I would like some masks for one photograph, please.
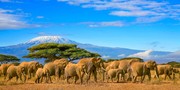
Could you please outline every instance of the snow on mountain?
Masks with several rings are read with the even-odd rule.
[[[62,43],[77,43],[71,40],[67,39],[66,39],[60,36],[40,36],[35,38],[34,38],[25,43],[26,44],[34,44],[45,43],[49,42]]]

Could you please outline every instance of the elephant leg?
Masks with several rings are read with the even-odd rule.
[[[79,78],[80,77],[76,76],[75,77],[74,83],[76,84],[76,83]]]
[[[69,85],[70,83],[69,81],[70,77],[71,76],[68,76],[66,77],[66,81]]]
[[[103,83],[105,79],[105,73],[104,70],[102,74],[103,78]]]
[[[109,77],[110,76],[106,76],[107,82],[108,84]]]
[[[28,79],[32,78],[31,77],[31,74],[29,70],[28,71]]]
[[[26,76],[27,75],[23,74],[24,80],[25,83],[26,81]]]
[[[18,76],[16,76],[16,83],[18,80]]]
[[[51,77],[49,75],[48,79],[49,78],[50,83],[52,83]]]
[[[117,83],[119,83],[119,75],[121,74],[117,74]]]
[[[83,82],[83,78],[85,73],[82,73],[81,78],[81,85]]]
[[[37,77],[36,82],[37,83],[39,83],[39,77]]]
[[[175,73],[171,74],[173,75],[173,78],[171,79],[175,80],[176,76],[176,74]]]
[[[97,72],[95,71],[93,71],[94,80],[97,84]]]
[[[8,77],[7,82],[12,79],[12,77],[8,75],[7,77],[7,79]]]
[[[148,74],[149,81],[151,81],[151,74]]]
[[[169,73],[168,75],[169,79],[171,79],[172,81],[172,79]]]
[[[127,81],[132,81],[133,80],[133,76],[131,72],[128,72],[127,76],[128,74],[127,79]],[[125,74],[124,73],[124,75],[125,75]]]
[[[57,69],[55,74],[56,78],[56,81],[58,81],[60,77],[60,71],[58,70]]]
[[[165,76],[164,80],[166,80],[167,76],[167,74],[165,74]]]
[[[41,80],[40,76],[38,79],[38,83],[40,83],[40,78]]]
[[[142,75],[144,76],[141,76],[141,84],[144,80],[146,75]]]
[[[22,80],[22,75],[20,74],[21,75],[17,75],[20,79],[21,82]]]
[[[134,84],[135,83],[137,78],[137,74],[133,79]]]
[[[5,73],[4,76],[4,80],[6,80],[7,75]]]
[[[110,80],[111,78],[111,82],[113,82],[113,77],[111,75]]]
[[[51,78],[49,74],[49,72],[46,77],[48,78],[46,79],[47,81],[46,80],[47,84],[50,80],[50,83],[52,83]]]
[[[36,77],[35,82],[36,83],[37,83],[38,77]]]
[[[121,74],[121,77],[124,82],[125,80],[125,74]]]
[[[41,84],[43,81],[44,75],[43,77],[42,75],[40,82]]]
[[[48,78],[49,77],[45,76],[45,82],[48,83]]]
[[[89,72],[86,82],[87,84],[90,79],[91,73],[91,72]]]

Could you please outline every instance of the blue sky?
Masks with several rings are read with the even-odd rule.
[[[35,37],[43,35],[59,35],[66,38],[79,42],[84,43],[88,43],[101,46],[115,47],[119,47],[135,49],[146,50],[171,51],[179,51],[180,49],[180,0],[0,0],[0,46],[5,46],[17,44],[27,41]]]

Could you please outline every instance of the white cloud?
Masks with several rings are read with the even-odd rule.
[[[178,4],[172,4],[167,1],[143,0],[57,0],[60,2],[65,2],[72,5],[78,5],[82,7],[83,8],[93,8],[96,10],[108,10],[111,12],[108,14],[113,15],[114,15],[122,17],[127,17],[132,16],[130,17],[135,17],[137,18],[135,22],[141,22],[146,23],[146,21],[149,23],[158,21],[165,18],[168,18],[180,20],[180,5]],[[90,25],[93,26],[95,25]],[[143,20],[144,19],[146,20]]]
[[[120,27],[124,26],[124,23],[120,21],[111,21],[107,22],[83,22],[80,24],[84,24],[89,26],[90,27]]]
[[[154,16],[152,17],[139,17],[137,18],[135,23],[149,23],[158,21],[165,18],[166,17],[160,16]]]
[[[175,61],[180,62],[180,51],[175,51],[177,52],[173,52],[168,54],[159,55],[155,55],[151,56],[151,59],[156,60],[157,60],[159,64],[161,62],[162,63],[166,63],[171,61]]]
[[[11,0],[0,0],[0,2],[11,2]]]
[[[104,59],[107,59],[111,57],[109,56],[105,55],[101,57]]]
[[[44,18],[44,16],[37,16],[36,18],[40,19]]]
[[[145,16],[158,15],[158,13],[151,11],[146,11],[140,10],[138,11],[114,11],[110,13],[110,15],[123,16],[136,16],[134,17],[139,16]]]
[[[17,0],[0,0],[0,2],[7,3],[22,3],[24,2],[20,2],[24,0],[19,1]]]
[[[121,55],[118,55],[118,57],[125,57],[127,55],[123,54],[119,54]]]
[[[11,10],[7,10],[3,9],[0,8],[0,30],[11,29],[18,29],[30,27],[38,27],[41,25],[30,24],[29,25],[26,21],[22,20],[22,16],[21,15],[11,14],[15,11]]]
[[[20,16],[13,14],[10,13],[14,11],[10,10],[0,9],[0,29],[13,29],[24,28],[28,26],[29,25],[25,22],[21,20],[20,21]]]
[[[174,59],[175,60],[180,58],[180,51],[175,51],[177,52],[174,52],[168,55],[164,56],[164,58],[168,59],[172,59],[173,60]]]
[[[95,0],[58,0],[56,1],[63,2],[68,2],[68,4],[77,5],[85,3],[88,3]],[[98,1],[99,0],[97,0],[97,1]]]
[[[146,51],[133,54],[128,56],[129,57],[137,57],[145,59],[150,59],[152,57],[151,54],[153,51],[154,50],[146,50]]]

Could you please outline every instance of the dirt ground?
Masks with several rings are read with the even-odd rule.
[[[55,82],[55,78],[53,77],[52,76],[53,83],[46,83],[36,84],[34,83],[35,79],[36,78],[32,78],[31,80],[26,81],[26,83],[22,83],[21,81],[16,82],[16,79],[14,78],[8,82],[4,81],[4,78],[2,77],[0,77],[0,90],[180,90],[180,80],[177,76],[175,80],[169,80],[171,79],[164,80],[163,77],[165,76],[160,76],[160,82],[158,79],[154,78],[153,77],[151,81],[148,81],[148,78],[146,77],[143,83],[140,83],[139,81],[140,77],[138,78],[138,82],[134,83],[130,82],[125,82],[121,81],[120,83],[117,83],[109,81],[108,84],[105,80],[105,82],[103,82],[101,77],[98,78],[98,83],[95,83],[92,77],[89,83],[84,83],[81,85],[79,80],[77,83],[77,84],[72,83],[73,81],[73,79],[70,79],[70,82],[73,84],[67,84],[66,81],[61,79],[61,80]]]
[[[153,82],[137,83],[105,83],[101,82],[97,83],[92,83],[80,85],[81,84],[72,84],[62,83],[58,83],[44,84],[46,83],[40,84],[28,83],[24,84],[20,83],[18,84],[12,83],[5,85],[0,85],[0,90],[180,90],[180,84],[179,82],[169,81],[167,82]]]

